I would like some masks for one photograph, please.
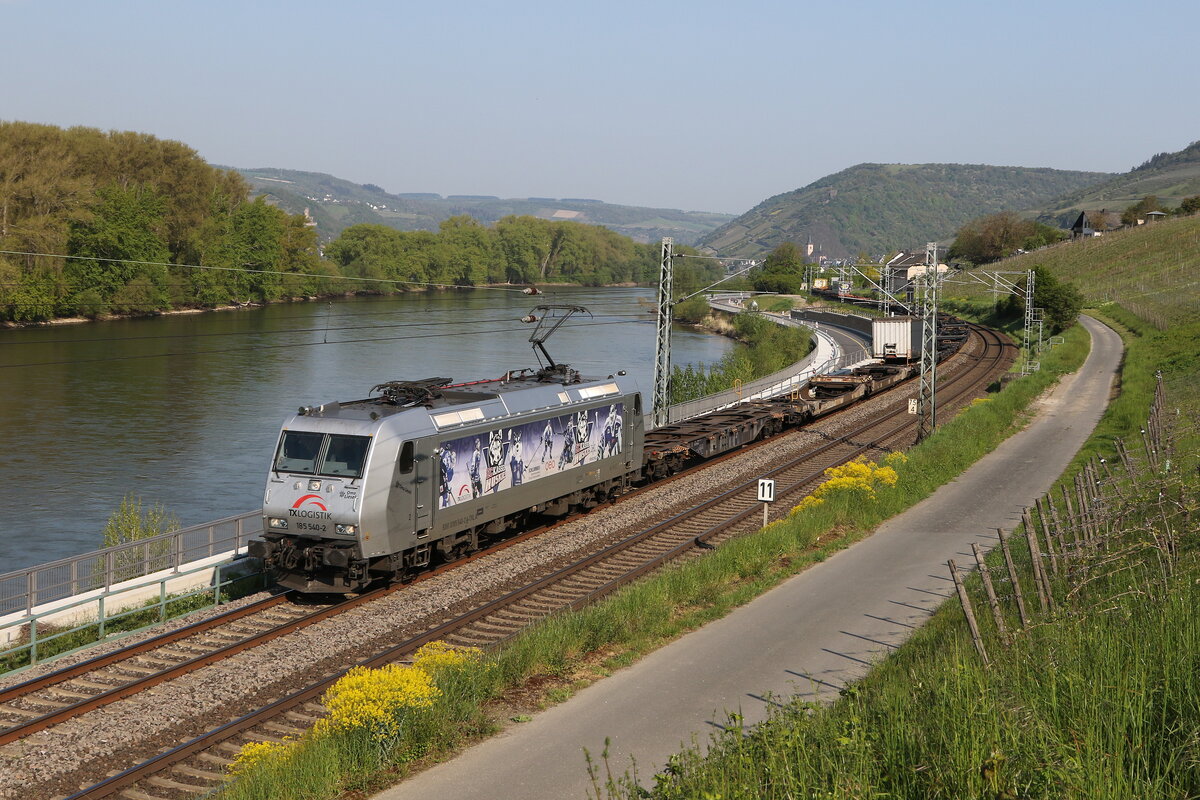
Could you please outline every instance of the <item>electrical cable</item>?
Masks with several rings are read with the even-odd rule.
[[[329,341],[300,342],[271,345],[256,345],[244,347],[206,350],[194,350],[97,358],[8,364],[0,364],[0,369],[32,367],[58,366],[134,360],[153,358],[205,355],[221,355],[233,353],[326,345],[379,342],[493,334],[515,332],[516,328],[448,333],[419,334],[408,336],[378,337]],[[649,320],[622,320],[615,322],[589,322],[566,326],[572,328],[625,324],[650,324]]]
[[[194,339],[211,337],[269,335],[296,333],[324,333],[344,331],[401,328],[417,328],[454,325],[456,326],[521,321],[513,316],[489,319],[459,320],[443,320],[406,323],[395,323],[364,325],[349,325],[333,327],[267,330],[248,330],[202,333],[159,334],[139,336],[78,339],[32,339],[2,342],[7,346],[59,344],[87,345],[101,343],[170,339]],[[616,317],[645,318],[645,314],[609,314],[600,315],[605,318]]]

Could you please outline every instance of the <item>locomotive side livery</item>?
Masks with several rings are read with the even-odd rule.
[[[590,508],[618,494],[640,475],[644,436],[641,400],[633,380],[622,373],[602,379],[586,379],[564,367],[511,373],[499,379],[453,385],[444,378],[380,384],[377,397],[305,408],[284,423],[264,496],[264,539],[251,544],[251,553],[273,568],[280,585],[307,592],[356,592],[375,582],[400,578],[440,561],[451,561],[525,525],[530,514],[561,516],[576,508]]]

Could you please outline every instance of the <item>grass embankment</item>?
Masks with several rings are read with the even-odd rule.
[[[985,666],[974,651],[959,602],[951,601],[902,648],[828,709],[795,703],[752,732],[723,735],[706,759],[693,751],[679,755],[672,779],[661,781],[648,796],[660,798],[909,797],[1063,798],[1195,797],[1200,791],[1200,687],[1194,679],[1200,664],[1200,620],[1193,609],[1200,598],[1200,549],[1195,535],[1198,380],[1194,328],[1191,337],[1143,333],[1147,325],[1118,312],[1130,326],[1123,393],[1093,437],[1091,448],[1108,453],[1093,523],[1099,530],[1090,544],[1072,544],[1086,520],[1071,523],[1060,503],[1063,524],[1056,539],[1063,572],[1051,578],[1057,611],[1038,614],[1023,631],[1015,615],[1011,586],[999,590],[1011,636],[1002,636],[991,618],[977,579],[969,587],[991,665]],[[1156,469],[1140,439],[1159,366],[1170,389],[1166,414],[1182,424],[1175,432],[1174,454],[1159,452]],[[1026,604],[1036,607],[1028,548],[1015,547]],[[1124,471],[1112,445],[1115,436],[1123,436],[1131,453],[1132,475]],[[607,787],[610,797],[647,796],[627,784]],[[994,581],[1003,580],[1003,568],[991,572]]]
[[[472,671],[469,695],[478,705],[455,703],[443,710],[439,704],[405,711],[413,737],[400,739],[371,755],[369,765],[360,758],[320,756],[296,761],[289,772],[272,767],[271,780],[260,779],[247,769],[220,795],[225,800],[283,800],[287,798],[332,798],[341,790],[379,788],[424,760],[438,757],[459,745],[495,730],[497,718],[524,719],[512,704],[513,697],[535,696],[540,703],[565,700],[574,690],[750,600],[794,574],[868,534],[881,521],[919,501],[989,451],[1013,431],[1029,403],[1063,374],[1077,369],[1089,350],[1086,333],[1077,327],[1068,332],[1066,343],[1045,356],[1042,372],[1017,381],[960,414],[903,459],[894,459],[895,482],[880,469],[847,470],[841,489],[828,492],[824,502],[772,525],[758,534],[729,542],[707,557],[661,573],[581,612],[554,616],[486,660],[487,667]],[[353,747],[324,744],[339,753],[357,753]]]
[[[996,266],[1006,270],[1048,263],[1060,278],[1076,279],[1090,298],[1124,297],[1151,321],[1108,303],[1097,314],[1120,330],[1127,344],[1120,392],[1053,497],[1061,497],[1063,488],[1076,499],[1076,518],[1060,499],[1046,521],[1054,541],[1040,544],[1062,563],[1046,578],[1057,608],[1037,612],[1030,548],[1013,541],[1025,601],[1034,609],[1030,623],[1022,626],[1013,607],[1015,596],[996,550],[989,557],[1009,635],[1002,635],[988,610],[977,574],[967,584],[991,664],[985,667],[973,646],[959,602],[948,603],[908,643],[828,708],[794,703],[751,732],[734,731],[717,739],[707,759],[692,750],[678,755],[670,778],[660,778],[649,792],[620,779],[603,787],[610,797],[707,798],[862,797],[1107,798],[1200,796],[1200,635],[1200,549],[1195,530],[1200,446],[1200,324],[1193,319],[1200,302],[1192,268],[1180,273],[1177,264],[1198,260],[1195,238],[1200,221],[1184,219],[1091,242],[1066,244]],[[1166,392],[1165,421],[1146,421],[1159,369]],[[1166,427],[1171,450],[1151,441],[1160,424]],[[1086,483],[1072,481],[1086,460],[1092,462]],[[1123,458],[1115,447],[1118,438],[1126,444]]]
[[[812,345],[811,334],[807,328],[784,326],[756,314],[738,314],[730,320],[708,313],[707,301],[699,297],[685,303],[689,310],[683,314],[681,321],[689,321],[730,336],[747,345],[727,353],[717,362],[708,366],[688,364],[683,367],[675,366],[672,371],[671,404],[686,402],[720,392],[779,371],[800,360],[808,353]],[[781,298],[763,299],[762,311],[791,309],[791,301]],[[703,309],[692,308],[697,300],[701,302]]]
[[[989,266],[1005,270],[1027,270],[1039,265],[1049,268],[1059,280],[1073,282],[1091,306],[1102,308],[1108,303],[1117,303],[1160,330],[1185,324],[1195,316],[1200,290],[1200,215],[1170,219],[1134,228],[1106,233],[1101,237],[1065,242]],[[988,289],[981,285],[973,289],[979,296],[988,295]],[[946,296],[966,291],[947,287]]]

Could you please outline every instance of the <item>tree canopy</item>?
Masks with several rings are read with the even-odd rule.
[[[187,145],[137,133],[7,122],[0,123],[0,250],[10,251],[0,257],[0,320],[28,321],[76,314],[149,313],[179,305],[212,305],[318,292],[320,281],[299,276],[286,280],[269,272],[321,272],[315,237],[300,216],[289,215],[263,202],[248,200],[248,185],[236,174],[209,166]]]
[[[765,260],[763,266],[755,271],[751,277],[754,289],[758,291],[775,292],[786,294],[797,294],[804,290],[804,263],[799,248],[792,242],[788,241],[777,246]]]
[[[659,244],[640,244],[602,227],[523,216],[507,216],[488,228],[468,216],[456,216],[442,222],[438,232],[400,231],[381,225],[359,225],[349,228],[325,249],[325,254],[344,274],[390,280],[468,287],[486,283],[526,284],[565,282],[596,286],[620,283],[647,283],[657,281],[659,265]],[[680,259],[679,281],[694,280],[688,275],[714,276],[718,270],[712,263]]]
[[[1019,250],[1033,250],[1066,238],[1066,233],[1056,228],[1031,220],[1027,220],[1012,212],[1002,212],[975,219],[960,228],[955,239],[948,252],[948,258],[965,260],[974,264],[991,263],[1014,254]]]
[[[1054,334],[1058,333],[1074,324],[1084,304],[1083,295],[1073,284],[1059,280],[1050,269],[1042,265],[1036,265],[1032,268],[1035,274],[1034,305],[1043,309],[1045,322],[1050,333]],[[1001,303],[1002,308],[1013,313],[1020,313],[1024,311],[1024,303],[1022,298],[1016,295],[1010,295]]]

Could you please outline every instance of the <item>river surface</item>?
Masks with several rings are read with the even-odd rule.
[[[0,478],[4,499],[0,537],[0,573],[99,548],[104,523],[126,495],[138,496],[145,506],[160,503],[186,527],[259,507],[268,467],[283,419],[299,406],[367,397],[373,385],[389,380],[443,377],[461,381],[498,377],[510,369],[539,366],[528,340],[533,327],[516,321],[540,302],[588,306],[594,318],[573,317],[545,343],[551,357],[593,376],[627,369],[647,395],[652,391],[655,341],[654,297],[650,289],[570,289],[530,298],[515,292],[483,290],[279,305],[245,310],[0,331]],[[736,346],[725,338],[678,329],[673,334],[674,363],[709,363]]]

